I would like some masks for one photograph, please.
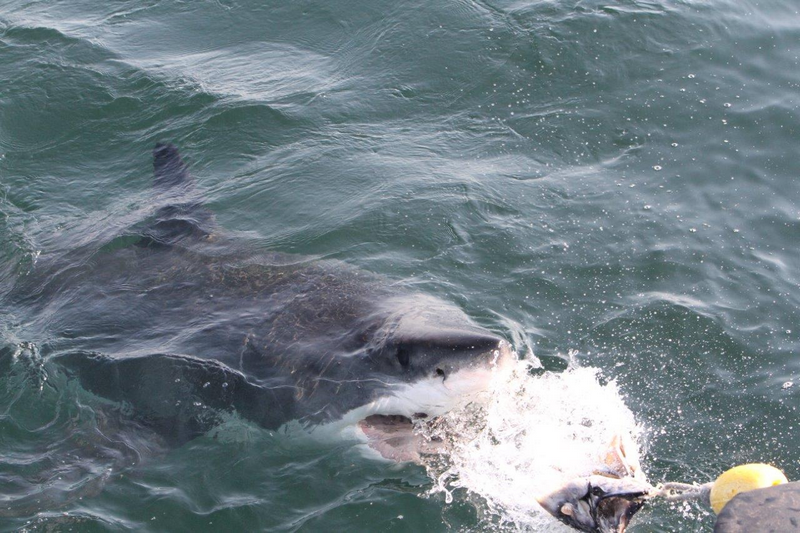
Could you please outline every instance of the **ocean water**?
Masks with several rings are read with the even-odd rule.
[[[522,358],[541,363],[526,379],[580,407],[582,390],[638,438],[643,468],[651,481],[708,481],[734,464],[758,461],[778,465],[790,479],[800,479],[800,166],[800,6],[793,0],[336,2],[181,1],[0,1],[0,507],[17,510],[0,518],[0,530],[57,531],[484,531],[558,528],[542,520],[526,521],[487,483],[469,484],[480,464],[461,461],[461,485],[442,488],[427,468],[370,462],[347,443],[301,445],[232,418],[220,432],[172,450],[133,427],[113,428],[125,446],[115,448],[92,438],[110,425],[80,386],[47,368],[59,331],[31,327],[30,310],[11,306],[5,295],[42,259],[63,257],[96,239],[100,228],[131,225],[149,205],[153,144],[167,139],[180,147],[220,225],[273,250],[341,260],[456,303],[477,321],[511,341]],[[700,506],[656,503],[639,512],[629,531],[711,531],[714,517]],[[47,494],[48,507],[25,506],[29,495]],[[132,465],[121,474],[106,475],[111,463]],[[536,465],[525,457],[516,474]]]

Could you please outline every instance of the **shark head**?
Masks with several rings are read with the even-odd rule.
[[[509,344],[500,337],[477,325],[458,308],[438,299],[421,294],[387,299],[353,330],[360,341],[346,356],[339,357],[325,371],[326,387],[335,387],[326,396],[339,399],[326,403],[328,409],[346,406],[322,425],[325,429],[338,431],[354,429],[384,458],[396,461],[416,461],[429,443],[422,443],[412,430],[415,422],[438,417],[475,399],[488,389],[495,376],[509,368],[514,356]]]
[[[475,324],[459,309],[443,301],[430,297],[417,296],[412,298],[397,298],[386,303],[392,312],[382,319],[380,330],[373,335],[365,356],[371,364],[371,372],[392,383],[381,397],[382,402],[396,400],[397,408],[406,412],[396,413],[407,415],[423,412],[433,416],[442,414],[471,395],[486,390],[493,375],[511,359],[510,346],[501,338]]]

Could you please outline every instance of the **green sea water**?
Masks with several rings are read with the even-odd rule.
[[[707,481],[732,465],[759,460],[779,465],[791,479],[800,479],[800,26],[800,4],[792,0],[603,0],[369,2],[321,1],[0,0],[0,298],[42,258],[62,255],[92,239],[99,227],[125,223],[148,204],[154,143],[165,139],[179,145],[221,226],[259,240],[271,249],[345,261],[457,303],[479,322],[511,340],[522,354],[530,347],[548,370],[562,371],[571,357],[615,380],[647,436],[643,465],[651,480]],[[344,445],[299,447],[254,428],[238,427],[239,438],[203,438],[157,457],[78,500],[0,518],[0,531],[492,531],[506,527],[468,490],[456,491],[452,504],[429,493],[431,481],[419,466],[393,467],[359,458]],[[57,489],[82,483],[82,475],[37,474],[43,462],[57,463],[72,453],[71,431],[98,423],[74,384],[46,385],[41,372],[16,370],[46,357],[50,337],[33,334],[19,310],[2,299],[0,319],[0,508],[14,501],[23,481]],[[638,514],[630,531],[711,531],[714,517],[700,506],[653,504]]]

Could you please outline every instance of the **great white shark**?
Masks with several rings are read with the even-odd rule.
[[[83,388],[103,398],[124,404],[132,417],[176,446],[207,432],[220,422],[215,413],[230,412],[273,431],[291,424],[323,434],[340,434],[349,428],[360,435],[384,459],[415,462],[432,445],[414,436],[413,423],[442,415],[486,390],[493,376],[513,361],[512,347],[498,335],[476,324],[457,306],[339,262],[262,250],[218,228],[175,145],[159,143],[154,150],[153,194],[148,218],[134,224],[96,232],[96,238],[54,261],[42,260],[20,277],[6,298],[20,313],[28,333],[41,341],[44,356],[79,381]],[[564,488],[541,500],[546,509],[562,520],[588,531],[613,531],[634,507],[638,492],[618,487],[613,506],[599,503],[611,501],[577,485]]]

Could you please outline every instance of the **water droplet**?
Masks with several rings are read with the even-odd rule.
[[[692,79],[695,78],[695,74],[690,74],[689,73],[688,78]]]
[[[783,382],[782,389],[788,389],[792,387],[793,386],[793,382],[792,381],[788,381],[784,383]]]
[[[679,146],[677,142],[672,142],[674,143],[671,143],[672,148],[673,147],[677,147]]]
[[[688,230],[692,233],[696,233],[697,231],[697,229],[695,228],[691,228]]]
[[[732,107],[732,104],[730,103],[723,103],[724,107],[728,108]]]
[[[203,388],[207,388],[210,384],[210,382],[207,382],[203,384]]]
[[[653,168],[655,171],[659,171],[662,170],[662,166],[658,165],[654,165]]]

